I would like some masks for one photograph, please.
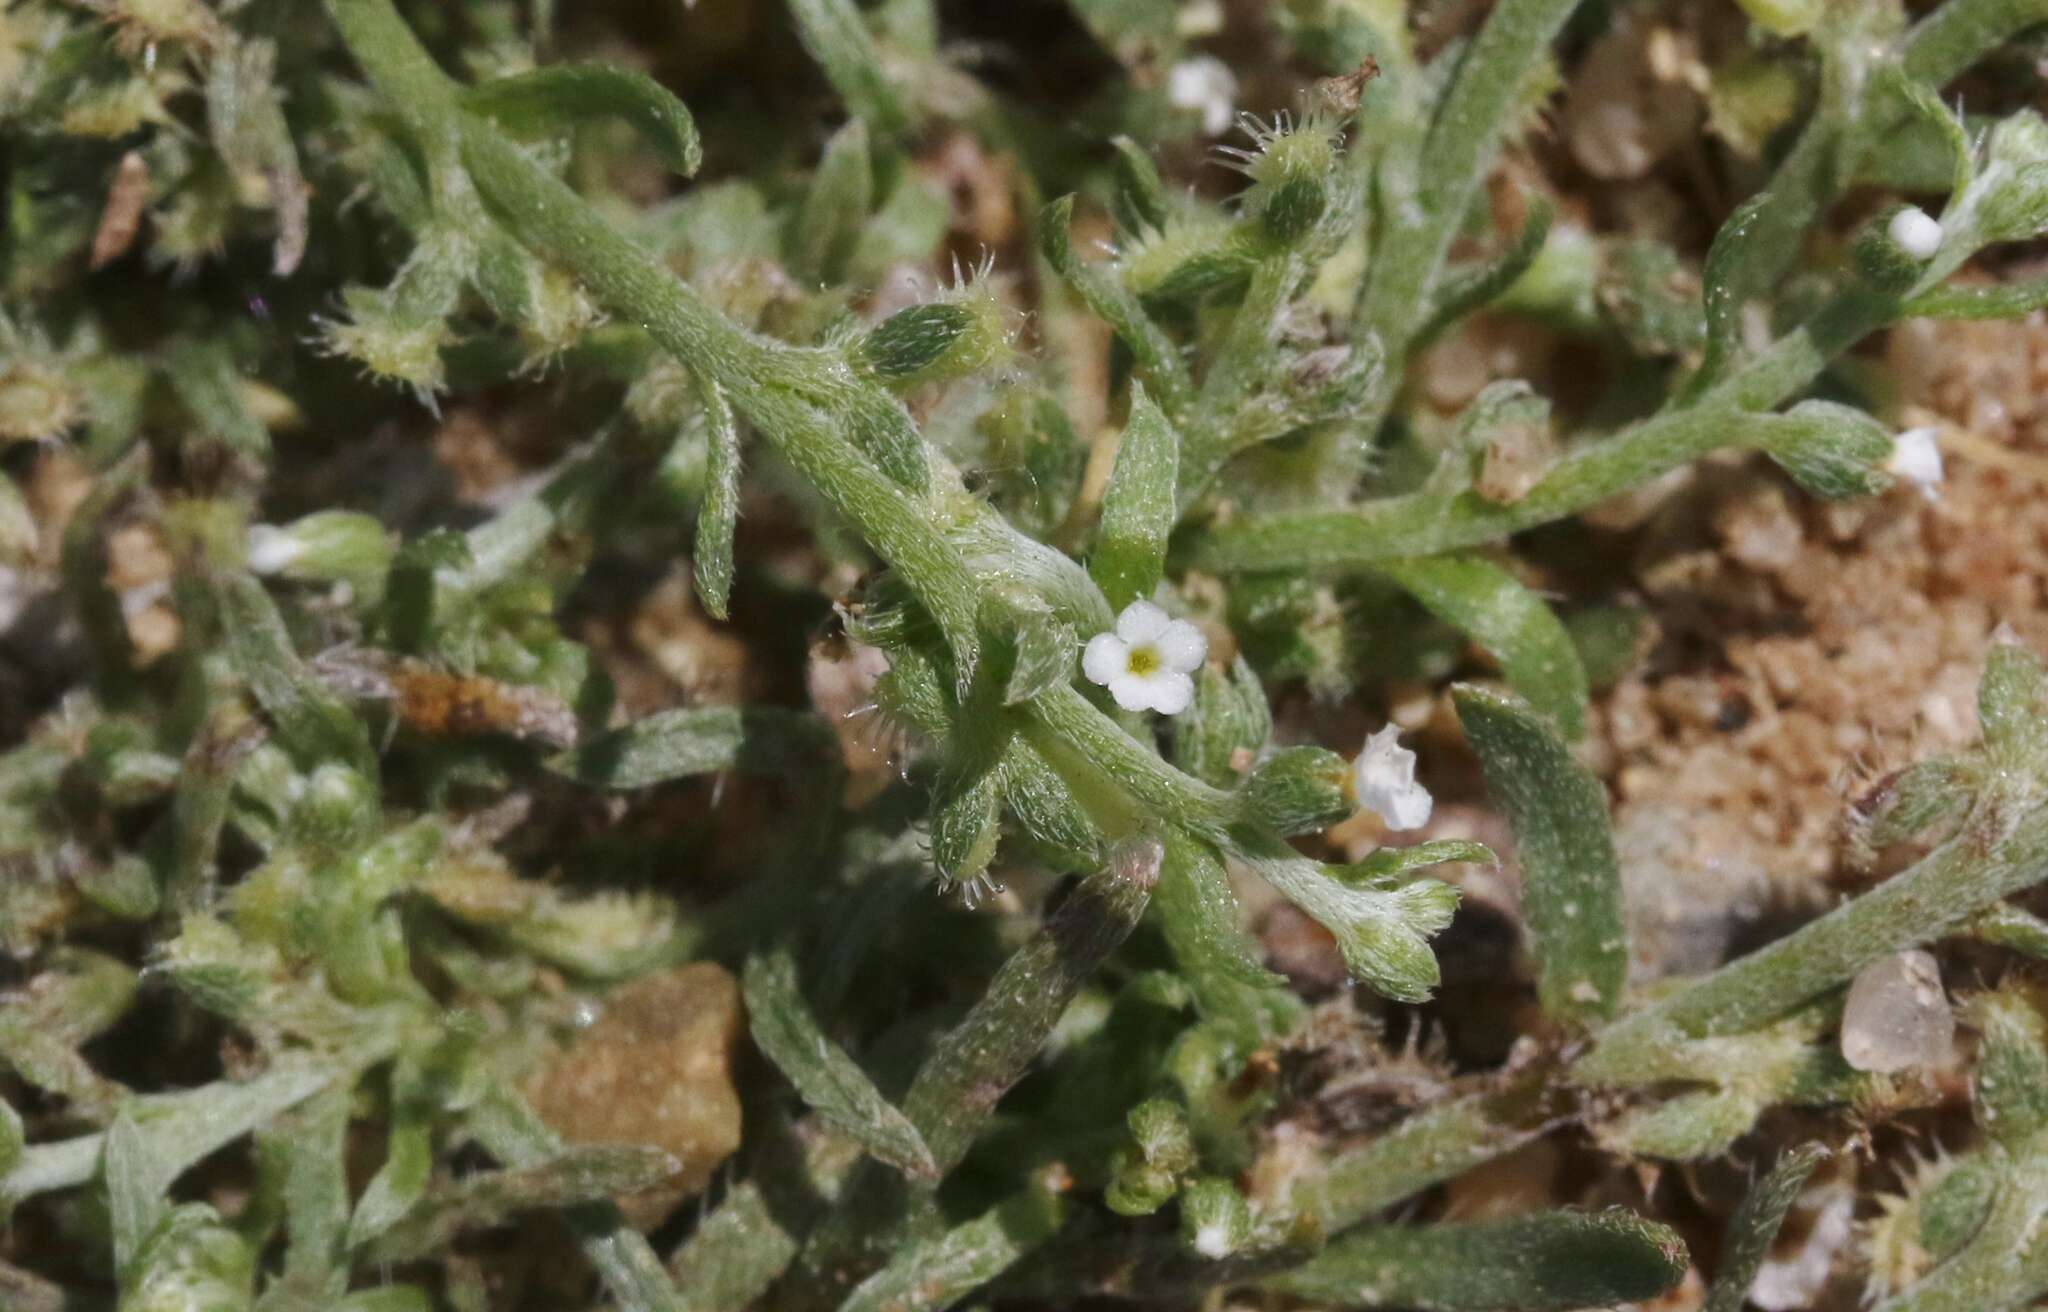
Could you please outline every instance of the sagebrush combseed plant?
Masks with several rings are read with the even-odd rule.
[[[0,1308],[22,1312],[342,1312],[1172,1306],[1484,1309],[1835,1307],[1992,1312],[2048,1297],[2048,994],[2026,967],[2048,944],[2025,898],[2048,874],[2048,663],[2009,630],[1984,643],[1974,747],[1900,754],[1844,793],[1839,832],[1859,878],[1828,905],[1742,906],[1704,971],[1668,969],[1631,933],[1636,851],[1610,831],[1614,684],[1657,645],[1630,593],[1621,503],[1683,514],[1701,469],[1843,517],[1934,514],[1971,435],[1907,416],[1871,349],[1902,324],[2041,317],[2048,302],[2047,0],[1500,0],[1488,6],[1369,0],[588,4],[529,0],[5,0],[0,5],[0,749]],[[1513,374],[1512,332],[1552,344],[1542,387]],[[1678,884],[1714,870],[1673,838]]]

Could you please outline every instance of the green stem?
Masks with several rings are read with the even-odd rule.
[[[1514,104],[1578,0],[1501,0],[1468,50],[1422,145],[1423,179],[1411,204],[1395,206],[1379,239],[1351,338],[1361,342],[1368,332],[1378,335],[1390,363],[1404,360],[1411,336],[1422,326],[1424,306],[1442,271],[1445,258],[1507,128]],[[1375,390],[1384,399],[1398,383],[1399,368],[1390,368]]]
[[[1502,504],[1467,491],[1450,494],[1419,492],[1379,499],[1352,510],[1305,512],[1249,518],[1219,528],[1197,548],[1196,563],[1202,567],[1237,572],[1306,568],[1312,571],[1354,570],[1397,557],[1429,555],[1474,546],[1562,518],[1686,464],[1722,446],[1740,442],[1751,414],[1771,408],[1799,393],[1841,351],[1890,319],[1896,302],[1861,291],[1851,291],[1780,340],[1769,351],[1713,389],[1694,407],[1663,413],[1568,455],[1522,499]]]
[[[1577,1091],[1560,1079],[1560,1067],[1548,1060],[1520,1070],[1496,1086],[1417,1112],[1381,1135],[1357,1147],[1338,1151],[1324,1159],[1319,1169],[1294,1184],[1293,1203],[1296,1211],[1315,1216],[1328,1234],[1343,1231],[1431,1187],[1522,1146],[1554,1128],[1576,1119],[1580,1111]]]
[[[1079,795],[1108,783],[1137,803],[1138,808],[1216,841],[1237,813],[1234,797],[1181,772],[1131,736],[1071,686],[1062,685],[1032,700],[1024,734]]]
[[[1859,120],[1859,105],[1851,103],[1816,113],[1774,174],[1746,246],[1756,254],[1741,269],[1743,294],[1758,294],[1776,283],[1798,258],[1800,233],[1833,201],[1869,149],[1891,136],[1912,113],[1902,102]],[[1898,49],[1901,68],[1912,81],[1939,88],[2023,28],[2048,20],[2048,0],[1954,0],[1938,7],[1905,35]],[[1859,85],[1850,95],[1860,101],[1867,87]]]
[[[524,243],[546,252],[579,277],[615,317],[642,326],[665,349],[729,393],[736,407],[850,520],[860,526],[867,541],[916,590],[946,635],[964,683],[979,653],[973,580],[940,529],[930,505],[903,492],[798,395],[851,385],[842,362],[759,339],[735,327],[669,271],[608,224],[570,188],[516,148],[488,121],[460,109],[457,85],[437,68],[387,0],[328,0],[341,34],[373,83],[431,141],[456,125],[462,162],[496,217]]]
[[[1723,967],[1676,994],[1627,1017],[1603,1031],[1594,1050],[1574,1065],[1574,1077],[1595,1084],[1623,1080],[1651,1054],[1685,1040],[1751,1030],[1852,979],[1860,970],[1890,954],[1940,936],[1970,922],[1982,910],[2048,876],[2048,804],[2027,811],[2003,834],[1990,841],[1978,830],[1967,830],[1891,880],[1792,934]]]

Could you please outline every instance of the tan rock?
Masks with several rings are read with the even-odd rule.
[[[666,1184],[618,1199],[630,1223],[643,1231],[657,1226],[686,1198],[700,1192],[740,1143],[741,1109],[731,1076],[731,1053],[743,1022],[739,991],[732,976],[714,963],[695,963],[626,984],[607,997],[604,1014],[527,1082],[526,1093],[541,1117],[568,1143],[649,1145],[668,1152],[682,1164],[679,1174]]]

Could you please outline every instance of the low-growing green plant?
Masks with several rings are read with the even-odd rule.
[[[0,120],[10,212],[0,261],[0,441],[67,449],[82,496],[47,544],[8,465],[0,512],[11,569],[51,572],[77,674],[0,761],[0,936],[22,979],[0,1002],[0,1304],[23,1308],[402,1310],[553,1305],[475,1233],[557,1214],[620,1309],[944,1307],[972,1299],[1186,1303],[1232,1289],[1341,1307],[1568,1308],[1657,1297],[1691,1265],[1676,1229],[1621,1208],[1417,1223],[1400,1206],[1568,1124],[1620,1158],[1720,1158],[1774,1109],[1879,1103],[1893,1091],[1833,1042],[1849,982],[1899,950],[1965,933],[2040,956],[2048,932],[2006,901],[2048,870],[2048,671],[2017,644],[1995,648],[1981,687],[1982,746],[1912,766],[1856,817],[1867,844],[1936,837],[1917,864],[1706,976],[1631,991],[1618,862],[1601,785],[1576,757],[1600,649],[1518,578],[1505,544],[1720,451],[1759,451],[1817,498],[1938,482],[1939,458],[1862,407],[1835,363],[1867,336],[1908,319],[2018,316],[2048,305],[2048,283],[1953,282],[1981,252],[2048,234],[2048,125],[2035,110],[1964,120],[1943,90],[2048,15],[2044,0],[1947,0],[1909,23],[1898,4],[1743,5],[1813,85],[1766,185],[1731,215],[1680,297],[1676,248],[1618,241],[1599,264],[1541,197],[1490,255],[1488,178],[1557,85],[1559,33],[1614,6],[1499,0],[1471,36],[1420,59],[1400,4],[1288,0],[1268,16],[1289,57],[1322,73],[1292,109],[1247,125],[1234,196],[1172,190],[1147,145],[1185,143],[1195,111],[1137,82],[1078,128],[1053,124],[943,49],[929,0],[792,0],[788,15],[845,116],[809,154],[803,125],[697,121],[646,72],[552,59],[554,5],[18,0],[0,12]],[[1454,692],[1458,721],[1513,835],[1541,1027],[1506,1068],[1468,1077],[1323,1155],[1289,1155],[1269,1064],[1311,1021],[1247,928],[1238,893],[1257,880],[1326,929],[1358,987],[1398,1004],[1429,1000],[1459,894],[1430,868],[1495,858],[1479,843],[1439,838],[1337,864],[1302,841],[1367,806],[1391,828],[1420,828],[1431,802],[1391,732],[1356,758],[1276,738],[1270,688],[1342,694],[1377,677],[1373,647],[1472,644],[1502,676]],[[619,1206],[690,1171],[676,1145],[576,1143],[538,1107],[531,1076],[613,990],[702,959],[734,967],[764,1071],[749,1085],[743,1149],[696,1214],[638,1227]],[[2017,1309],[2048,1291],[2040,1212],[2043,1005],[2018,981],[1974,1001],[1981,1142],[1886,1213],[1883,1309]],[[848,808],[837,725],[786,704],[689,705],[630,720],[573,615],[610,576],[687,555],[702,612],[793,647],[822,627],[887,657],[861,713],[910,745],[874,800]],[[539,396],[576,440],[485,518],[397,530],[409,475],[349,460],[374,420]],[[1564,433],[1528,384],[1497,383],[1440,423],[1403,386],[1424,351],[1488,306],[1599,339],[1639,383],[1623,418]],[[892,267],[939,264],[948,203],[909,165],[919,142],[954,131],[1015,158],[1034,237],[882,311],[866,298]],[[1931,142],[1948,183],[1939,204],[1881,211],[1839,250],[1811,238],[1902,133]],[[1791,1148],[1736,1216],[1707,1306],[1735,1310],[1820,1149]],[[726,775],[760,781],[773,817],[683,839],[605,826]],[[1093,40],[1180,72],[1200,6],[1073,0]],[[821,560],[815,590],[736,538],[749,488],[781,497]],[[139,528],[171,562],[156,594],[118,588],[115,555]],[[719,894],[675,878],[743,839],[744,875]],[[1094,430],[1072,369],[1105,375],[1115,420]],[[134,617],[161,603],[177,636],[148,650]],[[1540,453],[1520,482],[1489,476],[1503,449]],[[1002,280],[1036,283],[1028,321]]]

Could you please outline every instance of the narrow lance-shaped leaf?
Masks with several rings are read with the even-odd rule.
[[[225,347],[217,342],[200,343],[185,341],[171,348],[165,368],[174,393],[204,432],[240,455],[266,461],[272,451],[268,432],[249,410],[240,392],[240,378]]]
[[[486,115],[516,135],[558,132],[591,118],[616,117],[629,123],[652,145],[671,168],[685,176],[694,175],[702,161],[702,148],[693,118],[682,101],[645,73],[608,65],[578,64],[551,66],[495,79],[470,88],[462,95],[463,107]]]
[[[127,1094],[121,1085],[100,1074],[79,1051],[79,1046],[110,1028],[128,1009],[136,993],[136,973],[123,962],[90,949],[64,948],[51,955],[50,969],[37,976],[30,987],[0,1002],[0,1068],[10,1068],[25,1083],[68,1101],[72,1113],[99,1122],[111,1116]]]
[[[1464,316],[1493,301],[1521,278],[1542,251],[1553,223],[1554,209],[1546,197],[1525,192],[1526,215],[1512,243],[1498,257],[1479,266],[1447,271],[1436,289],[1426,323],[1416,336],[1416,343],[1426,345]]]
[[[173,844],[170,869],[165,883],[164,900],[172,916],[202,909],[210,900],[214,889],[219,841],[231,801],[235,773],[266,737],[264,731],[238,706],[216,705],[186,751],[172,805]]]
[[[1874,74],[1875,85],[1900,96],[1922,122],[1933,129],[1946,146],[1950,161],[1949,200],[1953,202],[1967,191],[1975,175],[1975,156],[1966,126],[1961,117],[1942,101],[1935,88],[1912,76],[1903,64],[1887,63],[1879,67]]]
[[[344,1157],[351,1093],[348,1083],[339,1081],[281,1119],[270,1139],[283,1159],[283,1194],[288,1241],[284,1265],[285,1278],[297,1291],[332,1296],[346,1287],[347,1275],[342,1246],[348,1228],[349,1196]]]
[[[1104,496],[1099,538],[1089,562],[1089,571],[1113,610],[1122,611],[1132,600],[1149,597],[1162,575],[1168,538],[1174,521],[1180,444],[1176,430],[1138,382],[1133,384],[1129,417]]]
[[[131,1112],[125,1109],[117,1113],[105,1136],[101,1168],[113,1246],[115,1272],[126,1275],[143,1242],[168,1210],[165,1192],[179,1170],[162,1144],[152,1142],[138,1126]]]
[[[1117,185],[1116,212],[1119,224],[1128,232],[1137,233],[1164,229],[1169,217],[1165,188],[1153,157],[1128,136],[1118,135],[1111,143],[1116,153],[1113,163]]]
[[[1242,1035],[1258,1039],[1295,1008],[1283,980],[1263,966],[1259,946],[1242,924],[1240,907],[1221,861],[1206,843],[1177,832],[1169,837],[1154,902],[1170,953],[1205,1019],[1229,1024]]]
[[[1681,403],[1698,397],[1718,382],[1733,359],[1739,340],[1743,299],[1737,271],[1748,254],[1750,240],[1760,228],[1760,219],[1770,199],[1761,194],[1736,209],[1717,231],[1702,271],[1706,340],[1701,362],[1682,388]]]
[[[1484,1223],[1369,1227],[1343,1235],[1298,1269],[1266,1280],[1266,1288],[1322,1303],[1351,1308],[1413,1309],[1417,1312],[1555,1312],[1651,1299],[1674,1288],[1689,1264],[1683,1240],[1671,1229],[1615,1207],[1595,1214],[1559,1211]]]
[[[285,278],[295,272],[305,252],[309,233],[310,188],[306,185],[275,77],[276,45],[269,41],[232,35],[208,58],[205,91],[209,134],[222,159],[245,185],[258,180],[276,217],[277,233],[273,246],[272,273]],[[224,25],[216,31],[224,35],[234,30]]]
[[[883,136],[895,136],[906,130],[909,120],[883,65],[873,37],[852,0],[791,0],[790,7],[805,49],[816,60],[857,121],[865,121]]]
[[[336,1077],[332,1070],[307,1063],[281,1063],[265,1073],[242,1083],[223,1081],[174,1094],[138,1099],[129,1111],[142,1135],[168,1146],[163,1155],[141,1159],[156,1164],[156,1176],[166,1185],[182,1170],[325,1087]],[[50,1190],[85,1184],[99,1168],[107,1136],[99,1133],[28,1147],[12,1171],[0,1177],[0,1211],[8,1204]],[[380,1054],[368,1053],[366,1059],[375,1061]]]
[[[565,1207],[563,1218],[622,1312],[694,1312],[683,1301],[646,1239],[628,1226],[616,1205],[604,1197]],[[511,1167],[537,1167],[563,1152],[556,1135],[516,1093],[501,1087],[492,1091],[471,1116],[468,1124],[483,1148]]]
[[[1576,647],[1567,630],[1548,605],[1501,567],[1472,556],[1440,556],[1390,562],[1380,569],[1432,613],[1469,636],[1499,663],[1509,684],[1539,710],[1550,716],[1567,738],[1579,737],[1588,695],[1587,678]]]
[[[982,876],[994,858],[1000,837],[1000,776],[997,769],[1002,743],[990,742],[981,750],[967,750],[955,743],[932,791],[930,818],[932,862],[946,879],[961,884]]]
[[[369,779],[377,778],[377,763],[365,725],[332,691],[309,672],[297,654],[275,606],[255,577],[240,573],[216,584],[215,593],[229,659],[257,702],[276,724],[280,742],[305,769],[331,760],[345,762]]]
[[[1048,1181],[1021,1192],[987,1212],[932,1239],[905,1245],[888,1264],[857,1286],[840,1306],[840,1312],[911,1312],[948,1307],[1001,1274],[1056,1233],[1064,1217],[1064,1207],[1055,1187]]]
[[[1155,839],[1132,839],[1117,847],[1105,865],[1074,889],[1030,940],[1010,955],[966,1017],[937,1040],[903,1100],[902,1109],[931,1152],[937,1175],[942,1180],[963,1158],[1005,1094],[1020,1080],[1083,985],[1139,923],[1158,877],[1164,850]],[[840,1196],[834,1210],[810,1235],[794,1278],[807,1296],[822,1297],[851,1271],[868,1274],[885,1254],[876,1241],[899,1236],[915,1200],[898,1176],[875,1168],[858,1176]]]
[[[707,1312],[738,1312],[755,1304],[796,1257],[800,1243],[780,1221],[760,1186],[751,1179],[736,1185],[672,1255],[669,1266],[685,1306]]]
[[[823,762],[832,744],[830,730],[814,716],[782,708],[722,706],[664,711],[590,739],[574,750],[551,759],[551,768],[588,785],[616,790],[639,788],[667,781],[731,770],[752,774],[776,774]]]
[[[910,1121],[881,1094],[852,1058],[826,1036],[812,1016],[799,987],[796,962],[786,950],[752,956],[746,966],[743,985],[750,1027],[756,1044],[826,1121],[879,1159],[915,1176],[935,1179],[936,1167],[930,1151]]]
[[[930,486],[929,458],[922,435],[901,402],[887,391],[877,387],[859,387],[845,398],[845,428],[854,445],[899,485],[913,493],[924,493]]]
[[[711,618],[726,620],[734,569],[734,538],[739,510],[741,459],[738,423],[722,388],[710,379],[699,379],[709,446],[705,486],[696,529],[693,567],[697,594]]]
[[[674,1176],[681,1165],[670,1155],[650,1146],[604,1144],[567,1147],[526,1165],[476,1173],[432,1187],[409,1216],[368,1248],[368,1259],[379,1264],[417,1260],[446,1250],[464,1231],[501,1224],[520,1212],[541,1209],[572,1208],[655,1187]]]
[[[347,1240],[350,1249],[364,1245],[394,1227],[424,1196],[432,1169],[432,1130],[419,1108],[401,1104],[393,1112],[388,1133],[385,1160],[366,1187],[351,1217]]]
[[[1008,959],[966,1017],[938,1041],[904,1099],[903,1110],[922,1135],[942,1176],[958,1163],[1004,1093],[1021,1077],[1076,993],[1139,922],[1158,878],[1164,850],[1156,840],[1136,840],[1114,851],[1106,867],[1082,882],[1055,911],[1042,930]]]
[[[822,282],[836,279],[873,207],[873,180],[868,129],[858,117],[841,128],[827,142],[796,220],[792,235],[791,266],[800,277]]]
[[[1490,792],[1512,823],[1522,875],[1522,908],[1537,966],[1539,1000],[1549,1015],[1584,1026],[1614,1015],[1628,969],[1619,872],[1609,827],[1605,797],[1598,780],[1574,760],[1551,726],[1527,706],[1468,685],[1453,694],[1465,733],[1480,758]]]
[[[1988,652],[1978,694],[1978,716],[1986,748],[2005,768],[2019,770],[2036,777],[2048,772],[2048,667],[2034,651],[2016,641],[1995,641]]]
[[[1720,1267],[1704,1307],[1704,1312],[1742,1312],[1750,1288],[1785,1218],[1815,1167],[1828,1155],[1825,1147],[1808,1145],[1785,1153],[1771,1171],[1754,1185],[1731,1220]]]
[[[1106,321],[1130,350],[1139,368],[1144,371],[1163,410],[1177,415],[1193,391],[1186,368],[1174,343],[1117,279],[1082,261],[1072,247],[1072,196],[1049,203],[1038,215],[1036,234],[1041,255],[1097,316]]]
[[[1371,330],[1381,338],[1394,361],[1405,360],[1414,329],[1422,324],[1414,309],[1432,291],[1441,274],[1443,260],[1499,145],[1508,131],[1531,78],[1548,55],[1553,37],[1576,6],[1576,0],[1504,0],[1491,8],[1485,23],[1459,58],[1453,80],[1439,104],[1422,150],[1428,165],[1413,205],[1402,205],[1397,222],[1386,224],[1356,316],[1354,339]]]

